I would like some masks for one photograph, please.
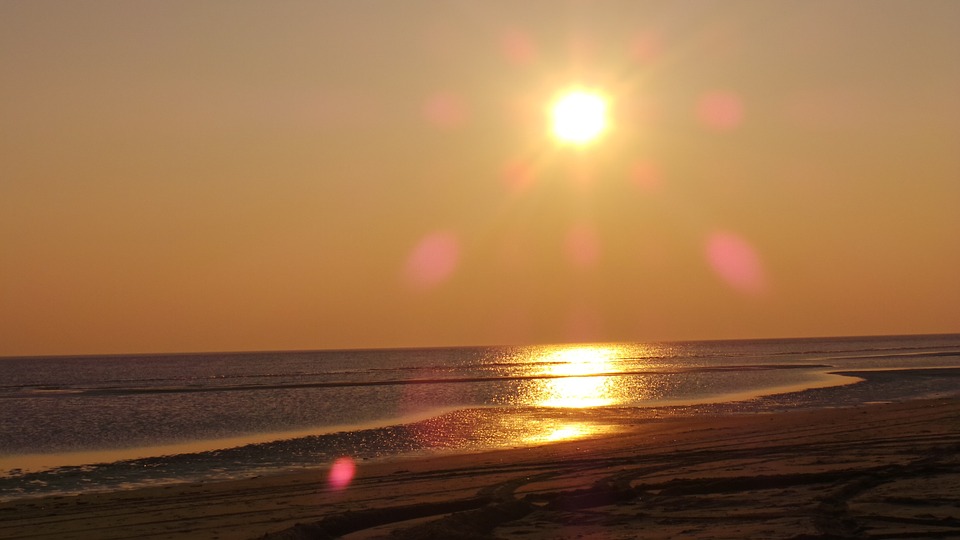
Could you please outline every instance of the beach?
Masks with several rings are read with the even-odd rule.
[[[687,538],[763,540],[960,538],[960,158],[959,0],[660,2],[648,0],[484,2],[89,2],[0,0],[0,125],[0,540],[547,539]]]
[[[632,423],[625,413],[620,431],[596,437],[486,452],[356,462],[355,475],[339,489],[330,484],[329,467],[225,482],[183,484],[110,492],[16,500],[0,504],[0,536],[11,539],[144,538],[248,539],[253,538],[533,538],[945,538],[960,537],[960,400],[936,399],[779,413],[649,418]]]

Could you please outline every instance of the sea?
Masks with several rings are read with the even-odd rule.
[[[0,358],[0,501],[188,482],[209,482],[308,469],[322,476],[333,463],[347,459],[356,464],[403,457],[529,446],[600,435],[630,426],[678,416],[763,413],[960,396],[960,334],[943,335],[646,343],[615,343],[449,348],[115,355]]]

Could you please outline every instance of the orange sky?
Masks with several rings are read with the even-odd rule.
[[[534,2],[195,2],[45,1],[0,2],[0,355],[330,348],[956,332],[960,330],[960,1]],[[578,84],[608,95],[611,127],[596,143],[576,149],[553,140],[545,111],[559,92]]]

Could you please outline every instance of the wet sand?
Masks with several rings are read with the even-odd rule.
[[[710,417],[628,420],[624,431],[602,437],[475,454],[358,463],[353,483],[339,492],[328,485],[326,471],[318,470],[229,482],[178,485],[99,494],[14,501],[0,504],[0,538],[75,538],[201,538],[205,539],[394,538],[704,538],[960,538],[960,400],[946,399],[801,412]]]

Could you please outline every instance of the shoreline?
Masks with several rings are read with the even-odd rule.
[[[710,396],[649,406],[609,406],[583,409],[558,407],[477,407],[407,417],[413,422],[384,425],[373,421],[366,429],[338,431],[332,428],[317,428],[296,432],[251,435],[227,441],[240,443],[223,446],[220,441],[199,441],[166,447],[152,447],[106,452],[98,451],[9,456],[0,457],[0,465],[7,464],[15,476],[7,476],[7,495],[1,502],[159,486],[231,481],[257,475],[278,475],[286,471],[317,467],[345,454],[364,461],[400,460],[406,457],[467,454],[599,436],[620,430],[631,423],[694,416],[712,416],[813,410],[937,397],[960,396],[956,391],[943,391],[960,381],[960,368],[948,367],[825,371],[801,386],[767,388],[763,393],[728,394],[721,399]],[[58,463],[56,467],[31,471],[32,460]],[[917,383],[929,391],[931,378],[937,378],[940,392],[918,392]],[[158,452],[164,448],[196,450],[192,452]],[[71,458],[77,458],[75,463],[59,463]],[[276,437],[290,433],[297,437]]]
[[[217,438],[178,442],[171,442],[126,448],[106,449],[93,448],[52,452],[0,455],[0,475],[47,472],[60,468],[98,467],[106,464],[201,454],[236,449],[248,446],[344,433],[399,427],[427,421],[453,413],[478,410],[495,410],[511,414],[520,411],[563,411],[572,407],[544,405],[471,405],[460,407],[447,407],[389,418],[378,419],[350,424],[312,427],[269,432],[241,434]],[[864,380],[859,377],[824,371],[810,376],[808,381],[688,399],[658,400],[643,403],[590,407],[591,411],[602,411],[605,407],[650,410],[668,410],[672,408],[712,406],[745,401],[775,395],[856,384]],[[584,376],[564,376],[563,378],[609,377],[608,372]],[[615,376],[630,375],[619,373]],[[544,414],[550,418],[554,414]]]
[[[312,470],[222,482],[181,484],[69,496],[51,496],[0,503],[0,536],[7,538],[196,538],[243,539],[275,534],[269,538],[306,538],[308,533],[348,534],[347,538],[370,538],[395,532],[401,538],[454,537],[468,529],[498,524],[484,534],[491,537],[521,534],[531,539],[568,537],[624,531],[647,537],[719,538],[744,536],[817,538],[851,525],[902,534],[960,532],[960,398],[788,412],[657,418],[623,418],[623,431],[588,438],[502,450],[357,462],[353,482],[340,491],[328,484],[327,470]],[[470,521],[476,512],[486,512],[480,522]],[[832,513],[824,507],[829,503],[843,509]]]
[[[255,433],[194,441],[170,443],[119,449],[91,449],[71,451],[0,456],[0,475],[19,470],[26,473],[45,472],[64,467],[96,466],[116,462],[125,462],[182,455],[198,454],[226,450],[248,446],[307,437],[329,435],[348,431],[369,430],[422,421],[458,410],[446,408],[423,413],[347,425],[335,425],[271,432]]]

